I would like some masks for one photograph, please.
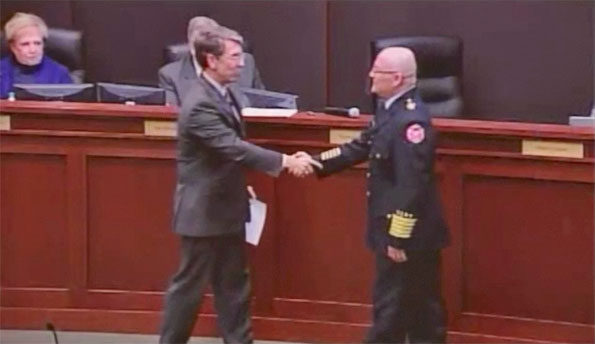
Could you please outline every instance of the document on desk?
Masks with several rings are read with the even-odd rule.
[[[250,212],[250,222],[246,222],[246,242],[256,246],[258,245],[264,228],[264,222],[265,224],[267,206],[266,203],[262,202],[255,198],[249,198]]]
[[[275,117],[286,118],[291,116],[297,113],[297,109],[292,109],[270,108],[259,108],[247,107],[242,109],[242,116],[247,117]]]

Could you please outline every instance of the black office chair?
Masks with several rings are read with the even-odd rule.
[[[67,67],[74,82],[77,83],[82,83],[85,77],[83,45],[83,35],[81,31],[56,28],[48,28],[48,37],[45,42],[45,52],[48,56]],[[0,53],[2,57],[6,56],[11,52],[3,35],[0,38]]]
[[[421,97],[428,107],[432,116],[449,117],[457,117],[462,115],[463,108],[462,87],[462,56],[463,48],[461,40],[453,37],[439,36],[403,36],[397,37],[376,39],[371,42],[371,51],[372,61],[382,49],[394,46],[402,46],[411,49],[415,54],[418,67],[418,77],[417,82]],[[377,99],[373,96],[373,106],[375,110]]]
[[[180,59],[190,52],[190,47],[189,49],[188,43],[176,43],[178,44],[167,45],[163,50],[163,65],[179,60]],[[243,48],[245,53],[253,53],[250,46],[245,39],[244,41]]]

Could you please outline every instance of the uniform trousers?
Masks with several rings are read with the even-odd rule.
[[[207,286],[211,284],[215,299],[215,308],[217,312],[217,324],[225,343],[252,343],[252,329],[250,315],[250,301],[251,291],[244,242],[244,231],[239,234],[208,237],[199,237],[181,236],[181,261],[179,269],[173,277],[166,293],[163,320],[160,332],[160,343],[167,344],[187,343],[197,318],[203,295]]]
[[[396,263],[383,254],[376,254],[376,276],[373,291],[373,322],[364,343],[405,343],[407,337],[409,343],[444,343],[446,339],[446,316],[441,295],[440,276],[440,251],[406,251],[408,260],[402,263]]]

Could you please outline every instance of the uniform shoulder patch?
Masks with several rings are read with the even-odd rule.
[[[425,131],[424,127],[417,123],[413,123],[413,124],[408,125],[406,129],[406,133],[405,138],[406,136],[407,141],[416,144],[421,143],[425,138]]]

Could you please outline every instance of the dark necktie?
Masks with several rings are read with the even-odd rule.
[[[239,111],[236,106],[230,94],[229,90],[226,90],[225,96],[224,97],[226,101],[229,105],[232,110],[234,116],[240,123],[241,121]]]

